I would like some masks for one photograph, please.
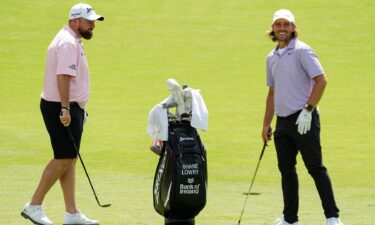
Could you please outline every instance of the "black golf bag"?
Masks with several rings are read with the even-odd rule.
[[[204,207],[206,203],[207,181],[207,170],[206,151],[195,128],[192,128],[189,121],[169,121],[169,128],[168,141],[164,142],[154,178],[153,193],[154,208],[158,213],[166,218],[173,219],[177,219],[181,220],[194,218]]]

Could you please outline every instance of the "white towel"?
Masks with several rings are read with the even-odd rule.
[[[160,140],[167,141],[168,139],[168,126],[167,109],[162,107],[162,104],[157,104],[149,113],[148,124],[147,129],[147,133],[151,136],[152,136],[154,141]]]
[[[192,99],[192,113],[191,126],[198,129],[205,131],[208,129],[208,111],[204,101],[200,93],[200,90],[191,89],[191,88],[184,89],[191,93]]]

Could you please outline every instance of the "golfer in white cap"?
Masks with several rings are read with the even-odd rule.
[[[295,18],[289,10],[282,9],[274,12],[272,23],[272,29],[269,33],[269,37],[278,45],[267,55],[267,85],[269,89],[266,104],[266,109],[263,122],[262,137],[265,143],[270,140],[269,131],[270,125],[275,113],[277,118],[274,140],[277,153],[278,165],[281,175],[284,204],[283,216],[277,225],[299,225],[298,216],[299,199],[298,194],[298,178],[296,170],[296,157],[299,151],[309,173],[313,178],[322,203],[327,225],[343,225],[339,218],[339,210],[336,205],[330,178],[322,160],[322,151],[320,143],[320,117],[317,106],[324,92],[327,82],[325,74],[317,56],[309,46],[297,39],[298,34],[295,23]],[[313,224],[319,224],[316,220]]]
[[[87,60],[81,39],[91,39],[95,25],[96,20],[104,21],[104,17],[96,14],[93,8],[87,4],[80,3],[73,6],[70,11],[68,18],[68,24],[61,29],[50,44],[47,51],[44,88],[41,97],[40,106],[46,128],[49,134],[54,156],[45,168],[42,175],[39,183],[30,201],[26,203],[21,213],[23,217],[38,225],[51,225],[53,224],[46,215],[42,206],[43,201],[47,193],[56,182],[59,181],[62,189],[65,205],[64,225],[78,225],[82,224],[89,225],[98,225],[100,222],[88,218],[78,210],[75,200],[75,193],[76,165],[77,153],[74,148],[72,141],[69,137],[66,127],[70,127],[79,150],[85,116],[85,106],[89,98],[89,82],[90,78]]]

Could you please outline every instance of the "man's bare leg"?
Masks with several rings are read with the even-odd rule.
[[[30,205],[42,205],[45,196],[50,189],[61,176],[70,168],[72,163],[74,159],[52,159],[45,168],[43,172],[39,183],[30,201]]]
[[[60,178],[60,184],[63,192],[65,204],[65,208],[66,212],[73,214],[77,212],[78,212],[78,210],[76,206],[75,197],[75,193],[76,167],[76,160],[75,158],[70,166]]]

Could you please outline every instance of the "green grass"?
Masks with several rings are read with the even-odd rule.
[[[97,206],[82,169],[78,165],[77,190],[77,202],[84,213],[109,225],[150,225],[163,224],[163,219],[154,210],[152,204],[152,182],[157,159],[148,149],[150,139],[146,134],[148,111],[168,95],[165,85],[166,78],[175,77],[179,82],[201,90],[210,113],[209,130],[200,134],[208,150],[209,176],[208,199],[206,207],[195,220],[197,225],[233,225],[237,223],[245,197],[242,193],[247,191],[262,146],[260,133],[267,89],[265,85],[265,56],[275,45],[265,37],[265,31],[269,28],[273,12],[280,8],[288,8],[294,12],[300,33],[300,39],[312,46],[319,56],[327,74],[329,83],[321,103],[322,141],[325,163],[329,170],[343,223],[354,225],[373,225],[375,218],[375,173],[374,160],[375,100],[373,63],[375,59],[374,49],[375,5],[373,0],[347,1],[302,0],[272,1],[172,0],[90,1],[98,13],[106,17],[104,22],[97,22],[93,40],[84,42],[90,66],[92,86],[92,92],[88,109],[90,116],[81,145],[83,157],[101,201],[113,205],[103,210]],[[0,224],[20,225],[27,223],[19,215],[22,206],[31,197],[44,167],[52,155],[48,136],[39,111],[39,96],[42,91],[46,48],[56,33],[67,21],[67,15],[74,1],[62,1],[42,0],[33,2],[2,0],[0,4],[0,43],[0,179]],[[262,195],[250,196],[242,223],[258,225],[269,224],[282,214],[282,195],[274,147],[272,143],[264,155],[253,190]],[[325,224],[317,192],[299,156],[298,167],[300,182],[300,220],[303,225]],[[45,199],[48,216],[57,224],[61,224],[64,210],[63,200],[59,185],[55,185]]]

